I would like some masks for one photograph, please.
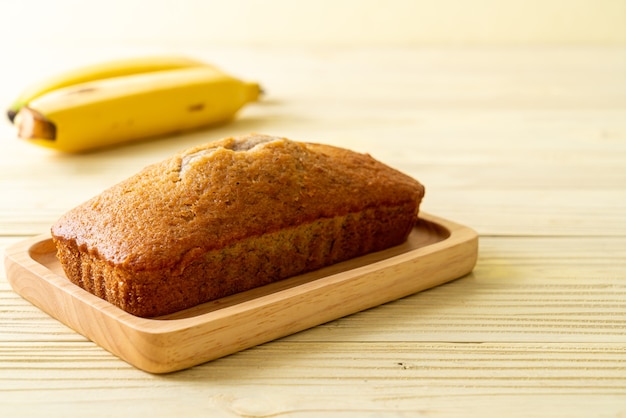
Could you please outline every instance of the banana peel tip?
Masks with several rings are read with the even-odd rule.
[[[13,110],[14,109],[10,109],[6,112],[7,116],[7,117],[11,123],[14,123],[15,118],[17,114],[17,111]]]

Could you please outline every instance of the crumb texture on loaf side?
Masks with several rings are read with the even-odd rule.
[[[319,220],[302,226],[289,228],[240,241],[221,249],[209,251],[185,265],[184,269],[177,271],[156,271],[134,272],[104,262],[89,252],[78,251],[70,245],[60,244],[58,256],[74,269],[68,276],[78,285],[130,313],[142,317],[153,317],[175,312],[212,300],[244,291],[372,252],[398,245],[406,240],[407,231],[397,225],[412,225],[411,219],[396,219],[407,215],[404,208],[371,209],[361,213]],[[399,220],[391,225],[388,221],[382,222],[381,218]]]
[[[162,315],[361,255],[399,244],[405,240],[414,223],[425,190],[419,182],[363,154],[327,145],[304,143],[259,134],[236,138],[228,138],[184,151],[164,161],[147,167],[136,175],[114,186],[64,215],[52,228],[59,258],[70,280],[94,294],[138,316]]]

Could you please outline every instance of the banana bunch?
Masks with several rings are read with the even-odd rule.
[[[69,71],[33,85],[22,93],[7,111],[7,115],[17,128],[18,136],[36,144],[66,152],[79,152],[135,140],[175,133],[228,121],[246,104],[258,100],[261,91],[258,83],[242,81],[227,74],[212,66],[188,58],[167,56],[128,59],[113,61]]]

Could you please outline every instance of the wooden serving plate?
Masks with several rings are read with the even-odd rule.
[[[134,316],[72,284],[65,276],[56,256],[56,250],[49,235],[34,237],[6,249],[5,262],[8,281],[17,293],[53,317],[139,369],[154,373],[166,373],[190,367],[211,360],[439,285],[469,273],[475,265],[478,251],[478,236],[470,228],[430,215],[422,213],[408,240],[402,245],[354,259],[312,272],[208,303],[170,315],[148,319]]]

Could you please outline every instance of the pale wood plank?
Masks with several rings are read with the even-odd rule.
[[[370,310],[328,323],[290,337],[290,341],[309,342],[332,341],[371,342],[428,341],[469,342],[552,342],[556,340],[565,342],[598,343],[605,341],[626,343],[626,303],[626,261],[623,256],[626,252],[626,238],[501,238],[481,237],[478,263],[471,274],[454,282]],[[3,321],[3,341],[35,341],[39,339],[81,341],[81,337],[39,311],[10,290],[3,272],[0,276],[0,305],[11,314]]]
[[[18,142],[5,119],[0,122],[0,133],[7,150],[0,154],[0,189],[12,198],[0,200],[0,229],[12,234],[36,234],[44,232],[65,211],[148,164],[161,159],[182,148],[233,134],[257,131],[290,136],[297,139],[327,142],[374,154],[378,158],[422,180],[430,190],[425,203],[431,211],[456,219],[458,203],[476,194],[476,200],[487,205],[462,220],[487,234],[536,233],[564,234],[574,230],[568,225],[588,222],[591,234],[623,234],[623,206],[616,206],[610,196],[587,195],[586,191],[612,192],[617,199],[624,194],[626,150],[626,56],[621,49],[471,50],[386,50],[372,49],[313,51],[258,50],[226,50],[218,48],[204,53],[245,73],[249,71],[268,84],[266,102],[245,109],[233,125],[82,156],[62,156]],[[514,194],[520,190],[567,193],[544,203],[545,207],[526,195],[510,207],[492,199],[502,197],[502,191]],[[537,223],[537,218],[569,211],[579,203],[616,210],[609,221],[594,207],[566,215],[555,227],[553,218]],[[484,224],[484,212],[501,213],[518,208],[530,218],[516,224],[497,218],[493,224]],[[23,74],[10,78],[18,85]]]
[[[338,144],[369,153],[421,179],[429,188],[424,208],[433,213],[474,227],[481,233],[479,262],[473,273],[461,280],[176,374],[155,376],[140,372],[55,321],[13,293],[0,268],[0,413],[4,416],[65,416],[77,408],[93,417],[128,414],[223,416],[421,416],[534,416],[559,417],[618,416],[625,415],[626,271],[625,261],[626,55],[623,49],[525,48],[468,50],[356,50],[234,49],[203,47],[189,50],[236,73],[264,80],[268,95],[265,103],[246,109],[236,123],[217,129],[78,157],[60,156],[16,141],[5,120],[0,124],[3,151],[0,156],[0,246],[46,230],[62,212],[142,167],[189,145],[232,134],[254,131]],[[40,55],[25,56],[22,68],[3,67],[0,90],[9,93],[38,73],[101,53],[67,47],[58,54],[50,51],[44,67]]]
[[[509,416],[561,416],[580,417],[593,416],[599,410],[611,415],[623,414],[626,391],[626,354],[623,344],[590,344],[583,348],[575,344],[494,344],[401,343],[390,347],[383,343],[313,343],[277,342],[252,349],[176,374],[161,376],[138,373],[127,366],[116,364],[110,356],[85,345],[54,344],[49,350],[23,345],[11,347],[1,346],[4,359],[15,349],[39,360],[35,362],[10,360],[0,363],[0,387],[7,396],[2,409],[11,413],[45,412],[57,417],[80,405],[100,416],[103,406],[107,414],[128,412],[123,409],[136,404],[134,411],[149,411],[156,416],[166,416],[174,409],[194,415],[200,414],[258,416],[288,414],[300,416],[376,414],[382,416],[425,414],[437,416],[478,416],[486,411]],[[81,386],[81,397],[76,399],[76,384]],[[35,390],[39,393],[35,399],[30,393]],[[181,396],[186,400],[180,405]]]

